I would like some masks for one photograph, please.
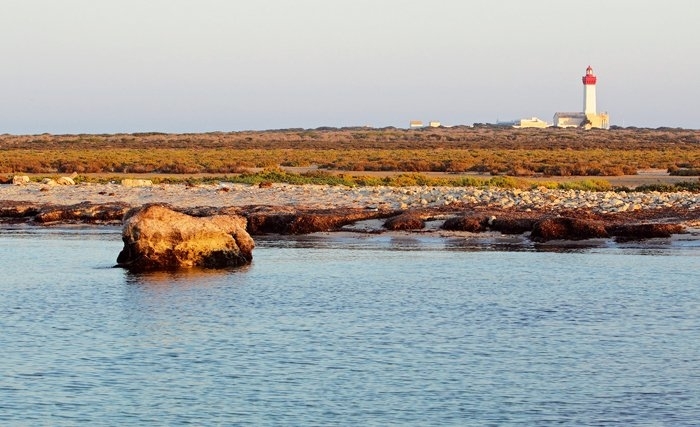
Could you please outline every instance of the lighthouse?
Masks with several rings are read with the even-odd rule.
[[[563,128],[572,127],[578,127],[586,129],[596,128],[603,129],[609,129],[609,117],[608,112],[598,113],[596,103],[596,88],[597,78],[593,71],[592,67],[588,66],[585,74],[582,78],[583,86],[584,90],[583,95],[583,112],[557,112],[554,116],[554,126]]]
[[[597,115],[596,106],[596,84],[597,78],[593,72],[593,68],[589,65],[586,70],[586,74],[582,78],[583,83],[584,87],[584,100],[583,111],[586,116],[593,115]]]

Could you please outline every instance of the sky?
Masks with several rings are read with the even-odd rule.
[[[550,122],[556,111],[582,111],[582,76],[590,64],[597,76],[597,110],[609,112],[611,124],[620,126],[700,128],[700,2],[693,0],[528,0],[0,0],[0,134],[160,132],[198,132],[356,126],[407,127],[410,120],[437,121],[449,125],[495,122],[536,116]]]

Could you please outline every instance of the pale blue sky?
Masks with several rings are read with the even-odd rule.
[[[0,133],[33,133],[194,132],[301,127],[370,125],[406,127],[410,119],[435,120],[454,125],[537,116],[551,122],[554,112],[582,110],[582,76],[590,63],[598,76],[598,110],[610,112],[612,124],[628,126],[700,128],[700,1],[602,0],[575,1],[557,0],[430,0],[0,0]]]

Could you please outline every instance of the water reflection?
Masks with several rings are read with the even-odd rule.
[[[213,269],[193,268],[174,270],[137,272],[125,271],[125,284],[135,286],[188,286],[192,285],[201,286],[203,284],[219,282],[226,279],[227,276],[245,273],[251,268],[251,265],[241,266],[241,267],[222,269]]]
[[[688,237],[675,237],[668,239],[653,239],[638,241],[618,242],[612,239],[592,239],[577,241],[553,241],[542,243],[532,242],[524,235],[504,235],[493,233],[454,235],[450,234],[416,233],[384,233],[380,234],[348,233],[321,233],[299,236],[282,236],[278,235],[256,236],[256,244],[258,248],[317,249],[374,250],[407,251],[431,251],[438,250],[476,252],[483,251],[569,253],[604,252],[650,255],[696,253],[700,246],[700,240],[696,236]]]
[[[45,238],[50,238],[54,237],[63,240],[121,240],[121,232],[120,228],[112,226],[76,225],[44,226],[39,227],[25,224],[2,224],[0,227],[0,236],[7,235],[16,238],[34,238],[38,237]]]
[[[425,241],[415,237],[409,236],[397,236],[391,238],[389,242],[392,248],[408,250],[418,250],[425,246]]]
[[[322,247],[328,243],[329,239],[328,235],[314,234],[310,235],[291,236],[281,235],[265,235],[255,236],[254,238],[257,247],[264,246],[280,248],[317,248]]]
[[[522,236],[494,235],[475,235],[467,237],[453,237],[446,239],[445,248],[452,251],[466,251],[470,252],[487,251],[501,251],[514,252],[533,251],[533,244]]]

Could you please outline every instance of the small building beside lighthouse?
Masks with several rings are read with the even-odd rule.
[[[588,129],[592,128],[609,129],[609,117],[607,113],[598,113],[596,103],[596,88],[597,78],[593,71],[592,67],[588,66],[582,80],[584,88],[583,95],[583,112],[557,112],[554,116],[554,127],[580,127]]]

